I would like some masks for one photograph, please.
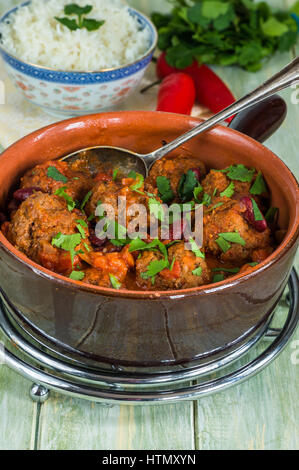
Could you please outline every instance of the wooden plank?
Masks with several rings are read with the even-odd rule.
[[[167,449],[194,450],[193,413],[192,403],[184,403],[171,405],[138,407],[128,406],[114,406],[110,408],[97,404],[53,394],[43,406],[40,418],[40,431],[37,448],[45,450],[61,449],[116,450],[145,449],[152,450]]]
[[[299,384],[299,365],[292,364],[291,358],[294,353],[295,341],[299,339],[299,330],[286,349],[279,358],[264,371],[254,378],[241,385],[222,393],[202,399],[197,403],[196,436],[196,449],[298,449],[299,441],[299,404],[296,398]],[[281,93],[288,105],[288,117],[282,127],[265,145],[282,158],[298,178],[299,176],[299,163],[297,155],[297,146],[298,138],[297,133],[299,113],[298,106],[291,103],[291,89]],[[251,74],[235,69],[218,69],[217,71],[232,87],[238,98],[245,94],[282,67],[292,58],[290,54],[276,54],[264,70],[256,74]],[[270,2],[274,6],[282,7],[282,2]],[[299,255],[295,266],[299,267]]]
[[[36,432],[36,425],[37,405],[33,403],[29,397],[30,382],[29,382],[9,369],[7,366],[0,363],[0,450],[23,450],[34,449]],[[0,348],[4,342],[2,334],[0,334]]]

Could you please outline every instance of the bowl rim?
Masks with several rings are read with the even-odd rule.
[[[212,132],[221,132],[225,134],[236,134],[244,140],[262,149],[266,149],[277,163],[282,166],[289,177],[289,181],[295,189],[296,193],[297,208],[298,216],[282,242],[271,255],[261,263],[244,273],[240,273],[220,282],[186,289],[162,291],[136,291],[132,290],[107,288],[90,285],[83,282],[73,280],[59,274],[53,272],[43,267],[31,260],[24,254],[13,246],[0,230],[0,246],[5,252],[34,273],[62,287],[70,289],[75,287],[84,292],[88,292],[97,295],[101,295],[125,299],[156,300],[177,300],[181,298],[224,292],[233,287],[244,283],[250,280],[274,265],[294,246],[299,237],[299,184],[293,173],[283,161],[272,151],[253,139],[235,130],[219,125],[214,127]],[[199,122],[203,121],[199,118],[155,111],[121,111],[117,112],[111,112],[82,116],[61,121],[42,128],[33,132],[14,143],[3,152],[0,158],[7,152],[13,150],[14,146],[22,144],[25,140],[34,141],[38,136],[59,126],[66,126],[77,121],[87,121],[91,118],[115,117],[121,115],[128,114],[132,117],[161,114],[188,120],[189,119]]]
[[[59,69],[55,69],[41,65],[30,62],[26,62],[15,55],[10,51],[4,47],[0,39],[0,51],[2,51],[17,61],[31,67],[37,68],[41,70],[47,71],[53,73],[75,74],[90,75],[94,75],[104,73],[120,71],[127,68],[132,67],[137,64],[145,60],[153,54],[157,46],[158,42],[158,33],[157,29],[149,17],[138,10],[129,6],[128,5],[129,10],[133,12],[142,17],[152,30],[154,34],[154,38],[152,43],[149,48],[144,54],[134,61],[119,67],[115,67],[102,69],[91,71],[86,71],[72,70],[68,71]],[[20,8],[21,8],[30,4],[31,0],[26,1],[17,5],[10,9],[0,17],[0,24],[13,13]]]

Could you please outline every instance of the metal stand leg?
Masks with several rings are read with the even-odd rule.
[[[49,389],[48,389],[41,385],[37,384],[33,384],[30,389],[30,396],[32,400],[33,401],[40,404],[44,403],[49,397],[50,392]]]

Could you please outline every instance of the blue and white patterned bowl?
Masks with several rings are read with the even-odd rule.
[[[72,72],[58,71],[41,66],[24,62],[7,51],[0,42],[0,52],[9,76],[15,85],[30,102],[39,106],[48,113],[63,117],[70,116],[76,116],[95,113],[108,108],[113,107],[122,102],[136,89],[143,77],[147,68],[151,61],[157,44],[158,35],[155,27],[149,19],[135,9],[130,8],[130,13],[136,17],[142,29],[147,28],[150,34],[150,45],[148,51],[135,62],[122,67],[94,72]],[[9,21],[9,16],[19,8],[31,2],[26,2],[10,10],[0,19],[0,23]]]

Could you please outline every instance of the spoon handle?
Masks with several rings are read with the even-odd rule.
[[[278,92],[290,86],[298,80],[299,80],[299,57],[293,60],[293,61],[263,84],[253,91],[220,112],[163,147],[145,156],[144,161],[149,170],[152,164],[194,137],[211,128],[228,118],[256,104]]]

